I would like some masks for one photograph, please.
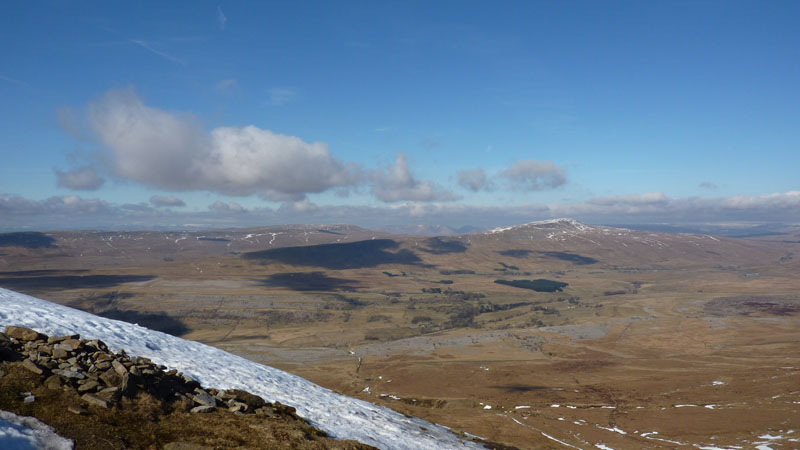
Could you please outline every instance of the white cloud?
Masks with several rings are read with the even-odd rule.
[[[231,201],[231,202],[216,201],[216,202],[208,206],[209,210],[217,212],[226,212],[243,213],[248,211],[243,206],[236,202]]]
[[[346,164],[331,156],[326,143],[307,143],[297,137],[282,135],[252,126],[216,128],[209,133],[203,130],[191,116],[175,114],[145,105],[131,89],[110,91],[100,100],[90,104],[88,118],[90,126],[105,151],[105,160],[117,176],[157,188],[175,191],[204,190],[231,195],[248,195],[259,193],[268,196],[286,196],[296,200],[301,199],[308,193],[319,193],[331,188],[348,186],[361,182],[361,168],[354,164]]]
[[[150,207],[146,204],[115,205],[98,199],[86,199],[76,196],[53,197],[43,200],[33,200],[16,195],[0,194],[0,230],[48,229],[79,228],[133,228],[174,227],[178,224],[197,224],[205,228],[295,223],[352,223],[363,226],[426,224],[468,225],[486,227],[515,224],[556,217],[570,217],[589,223],[635,224],[764,223],[800,223],[800,190],[756,196],[670,198],[662,193],[603,197],[573,204],[531,204],[507,206],[469,205],[458,203],[405,202],[381,206],[315,205],[305,200],[296,203],[286,202],[277,210],[266,208],[247,209],[235,202],[216,201],[204,212],[184,211]]]
[[[284,202],[281,206],[278,211],[279,213],[288,210],[295,212],[304,213],[315,212],[319,210],[319,206],[311,202],[306,198],[298,201],[294,201]]]
[[[417,181],[410,172],[406,158],[403,153],[398,153],[394,166],[390,166],[384,171],[377,172],[374,177],[375,184],[372,189],[373,195],[380,200],[386,202],[411,201],[451,201],[459,198],[431,181]]]
[[[57,179],[58,186],[68,188],[66,189],[93,191],[99,189],[105,183],[105,179],[97,175],[95,169],[89,166],[83,166],[71,170],[65,171],[54,169]]]
[[[150,199],[151,204],[156,207],[182,207],[186,205],[184,201],[179,198],[171,196],[167,196],[153,195]]]
[[[290,102],[296,95],[295,91],[291,89],[285,88],[273,88],[268,91],[269,99],[268,97],[268,104],[275,106],[280,106]]]
[[[458,172],[458,184],[463,187],[474,192],[478,192],[482,189],[486,189],[490,188],[491,183],[487,176],[486,171],[482,168],[471,170],[462,170]]]
[[[498,176],[505,178],[511,182],[512,187],[530,191],[535,191],[555,188],[566,183],[565,170],[555,166],[551,161],[524,160],[517,161],[509,168],[499,173]]]
[[[67,196],[55,196],[39,201],[27,199],[18,195],[0,194],[0,212],[4,212],[0,216],[8,216],[8,218],[19,215],[24,216],[48,214],[63,215],[72,216],[78,214],[90,214],[111,212],[113,208],[113,204],[97,199],[84,199],[78,196],[73,195]]]

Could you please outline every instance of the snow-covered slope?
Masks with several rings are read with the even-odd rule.
[[[410,418],[386,408],[335,393],[301,378],[271,367],[265,366],[200,343],[185,340],[128,323],[107,319],[5,289],[0,288],[0,326],[15,325],[28,327],[49,335],[81,334],[83,338],[102,339],[112,350],[125,349],[128,354],[150,358],[153,362],[177,369],[206,386],[225,389],[231,388],[242,389],[261,396],[268,401],[276,401],[295,407],[298,414],[336,438],[351,439],[386,449],[416,449],[483,448],[478,444],[461,439],[446,428],[415,418]]]

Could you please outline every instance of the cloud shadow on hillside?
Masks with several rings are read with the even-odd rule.
[[[425,243],[428,248],[422,248],[419,250],[433,254],[440,254],[463,253],[468,249],[468,245],[458,240],[444,240],[438,237],[434,237],[426,240]]]
[[[94,288],[110,288],[124,283],[149,281],[155,279],[157,276],[149,275],[88,275],[82,276],[74,275],[54,276],[42,276],[20,277],[0,278],[0,286],[13,290],[28,289],[71,289]]]
[[[392,252],[387,250],[395,250],[400,246],[396,241],[388,239],[375,239],[348,243],[327,244],[293,247],[286,247],[246,253],[243,257],[263,264],[274,263],[280,263],[301,266],[321,267],[332,270],[336,270],[360,268],[370,268],[386,264],[394,264],[417,265],[423,261],[410,250],[402,249]]]
[[[259,282],[265,286],[288,288],[297,291],[332,291],[336,290],[349,291],[354,291],[359,282],[355,280],[349,279],[329,277],[323,272],[294,272],[292,273],[278,273],[270,276],[265,280]]]
[[[21,247],[30,249],[51,248],[57,248],[54,238],[41,232],[14,232],[10,233],[4,233],[0,234],[0,247]]]

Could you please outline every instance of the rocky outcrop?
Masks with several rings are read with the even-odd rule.
[[[43,378],[43,384],[50,389],[74,389],[87,408],[113,409],[124,397],[132,398],[141,393],[146,393],[165,403],[193,413],[208,413],[219,411],[234,414],[254,414],[266,416],[289,416],[296,420],[305,421],[296,416],[294,408],[277,403],[270,403],[255,395],[241,390],[221,390],[203,387],[197,382],[177,371],[154,363],[146,358],[129,356],[122,350],[114,353],[100,340],[81,339],[79,335],[59,336],[46,336],[28,328],[9,326],[0,335],[0,361],[17,361],[27,370]],[[73,408],[75,414],[87,414],[87,409]]]

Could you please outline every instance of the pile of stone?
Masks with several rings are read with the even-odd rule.
[[[290,416],[296,420],[303,420],[296,416],[294,408],[276,403],[270,403],[257,396],[241,390],[229,390],[205,389],[197,382],[174,369],[170,370],[143,357],[130,357],[122,350],[112,353],[102,341],[81,339],[79,335],[49,337],[25,327],[6,326],[4,333],[0,333],[0,361],[11,361],[40,376],[45,386],[50,389],[76,390],[84,404],[106,409],[116,407],[123,397],[133,398],[142,393],[146,393],[168,404],[196,413],[207,413],[217,411],[226,411],[236,414],[256,414],[270,417]],[[79,414],[88,414],[87,409],[71,407],[69,411]]]

